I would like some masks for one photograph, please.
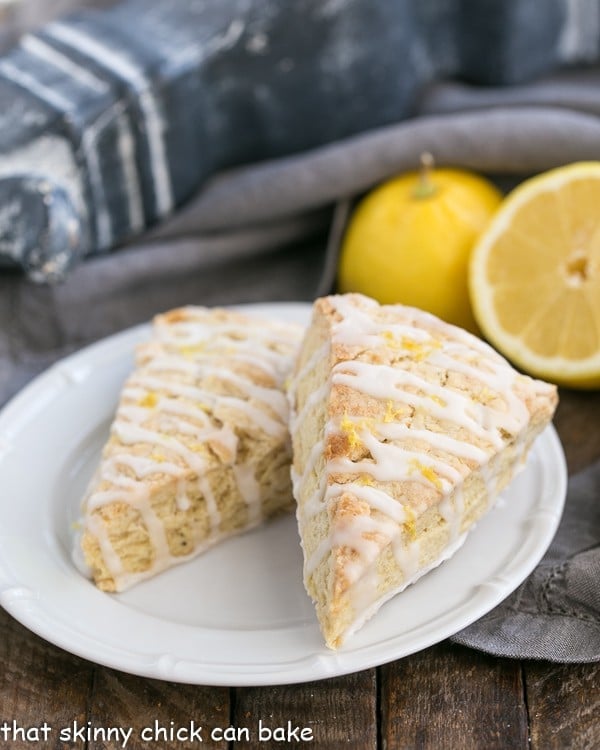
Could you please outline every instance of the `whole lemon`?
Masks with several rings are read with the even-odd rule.
[[[341,292],[361,292],[383,303],[400,303],[424,309],[451,323],[473,331],[477,329],[471,309],[468,291],[468,266],[471,249],[501,202],[503,196],[494,185],[482,177],[466,171],[452,168],[433,168],[431,156],[423,154],[421,170],[408,173],[386,182],[368,194],[360,203],[350,219],[342,244],[339,265],[338,285]]]

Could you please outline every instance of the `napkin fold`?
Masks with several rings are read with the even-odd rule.
[[[559,529],[548,551],[536,569],[518,589],[493,610],[451,638],[455,642],[498,656],[517,658],[550,660],[554,662],[575,663],[595,662],[600,660],[600,461],[570,479],[564,513]]]
[[[600,70],[567,73],[528,86],[494,89],[439,83],[424,92],[415,118],[298,155],[231,170],[215,176],[181,212],[137,242],[81,264],[63,284],[49,288],[33,285],[16,272],[0,274],[0,405],[39,372],[60,357],[96,339],[149,318],[158,311],[184,304],[221,304],[273,300],[309,300],[333,287],[341,219],[349,202],[384,178],[416,166],[421,150],[432,151],[440,165],[457,165],[477,170],[507,185],[532,173],[575,160],[600,159]],[[596,661],[600,656],[600,463],[571,481],[565,516],[555,541],[538,569],[508,600],[482,619],[454,637],[457,642],[498,655],[570,662]]]

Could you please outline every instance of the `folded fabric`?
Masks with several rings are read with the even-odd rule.
[[[574,160],[600,158],[600,119],[591,113],[593,100],[600,104],[600,70],[568,74],[526,88],[537,105],[522,105],[522,88],[493,89],[439,84],[429,91],[420,104],[428,114],[297,155],[230,170],[215,176],[182,211],[140,239],[107,255],[94,257],[79,266],[64,283],[53,287],[36,287],[16,272],[0,273],[0,404],[53,360],[92,340],[151,317],[156,312],[185,303],[218,304],[269,299],[311,299],[330,290],[335,278],[337,241],[325,253],[331,209],[394,174],[414,167],[422,150],[431,150],[439,164],[459,165],[509,180]],[[454,96],[462,107],[468,102],[470,110],[451,112]]]
[[[530,577],[510,596],[491,612],[453,637],[455,642],[499,656],[517,658],[542,659],[556,662],[579,663],[600,661],[600,461],[571,479],[563,517],[558,533],[544,558]]]
[[[515,87],[498,90],[439,84],[427,91],[419,105],[427,114],[298,155],[230,170],[214,177],[183,211],[137,242],[82,263],[63,284],[49,288],[33,285],[16,272],[0,274],[0,404],[55,359],[97,338],[149,318],[158,311],[188,303],[221,304],[250,301],[309,299],[328,290],[334,282],[337,242],[344,205],[379,181],[415,165],[422,150],[432,150],[440,164],[461,165],[508,181],[560,164],[581,159],[600,159],[600,71],[568,74],[526,88]],[[461,642],[493,653],[561,661],[590,661],[598,659],[598,573],[600,558],[597,496],[600,492],[600,465],[572,481],[565,518],[549,556],[523,587],[504,605],[456,637]],[[326,248],[334,205],[337,209],[328,252]]]
[[[412,116],[425,87],[437,80],[457,79],[497,85],[521,82],[564,65],[598,60],[597,44],[577,3],[551,0],[541,15],[534,0],[488,0],[484,3],[448,0],[444,3],[389,2],[385,0],[305,0],[301,7],[293,0],[223,0],[199,3],[192,0],[123,0],[108,9],[75,13],[24,36],[0,61],[0,206],[0,264],[22,267],[35,280],[45,282],[60,280],[81,258],[111,249],[173,213],[216,171],[227,166],[300,152]]]

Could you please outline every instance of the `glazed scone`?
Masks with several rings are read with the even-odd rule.
[[[556,387],[517,373],[501,356],[477,338],[422,311],[397,305],[381,306],[363,295],[351,294],[318,299],[288,391],[292,408],[293,481],[300,537],[304,553],[304,583],[312,598],[327,646],[337,648],[387,600],[456,552],[473,525],[490,507],[524,461],[533,440],[551,419],[557,403]]]
[[[84,558],[97,586],[106,591],[120,591],[177,563],[197,555],[220,540],[250,528],[293,503],[289,473],[291,459],[288,426],[288,404],[283,389],[300,342],[302,329],[294,324],[278,324],[226,310],[186,307],[155,317],[151,341],[138,347],[136,368],[125,384],[101,461],[83,502],[80,543]]]

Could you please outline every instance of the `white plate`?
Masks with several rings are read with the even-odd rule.
[[[390,602],[337,654],[323,646],[312,605],[302,587],[301,555],[293,516],[282,518],[228,542],[121,595],[105,595],[82,577],[71,563],[69,529],[107,433],[122,382],[132,367],[134,345],[149,335],[147,324],[115,335],[60,362],[22,391],[0,415],[0,604],[29,629],[62,648],[96,662],[136,674],[182,682],[232,686],[291,683],[349,673],[402,657],[442,640],[481,617],[517,587],[541,559],[558,526],[566,490],[566,470],[563,452],[555,431],[550,426],[537,440],[525,469],[504,493],[504,499],[481,523],[454,557]],[[309,308],[306,304],[245,305],[245,311],[283,320],[307,321]]]

